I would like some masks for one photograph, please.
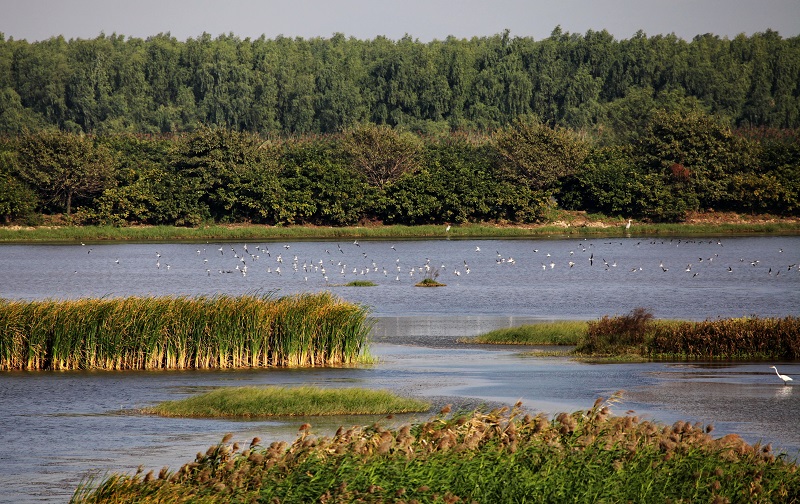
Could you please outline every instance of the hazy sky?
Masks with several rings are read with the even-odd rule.
[[[0,0],[0,32],[15,39],[42,40],[58,34],[68,38],[94,38],[102,32],[143,38],[167,31],[181,41],[207,32],[214,36],[231,32],[241,38],[273,37],[280,35],[291,37],[328,37],[338,32],[361,39],[369,39],[382,35],[396,40],[407,34],[422,41],[444,38],[451,34],[459,38],[497,34],[508,28],[513,36],[531,36],[538,40],[547,37],[557,24],[565,31],[582,34],[589,30],[607,30],[618,39],[630,38],[639,28],[649,35],[673,33],[688,40],[698,34],[711,33],[731,38],[740,33],[750,34],[772,28],[785,37],[800,36],[800,0],[469,0],[455,1],[433,0],[86,0]]]

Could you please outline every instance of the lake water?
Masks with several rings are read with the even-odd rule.
[[[694,319],[751,315],[778,316],[797,314],[800,301],[800,237],[744,237],[716,239],[681,239],[457,240],[269,243],[26,245],[0,245],[0,297],[19,299],[62,298],[143,295],[202,295],[268,292],[287,294],[330,289],[345,299],[371,306],[375,316],[430,315],[454,315],[525,316],[546,319],[592,319],[605,315],[621,314],[641,306],[651,309],[656,317]],[[436,271],[447,289],[415,289],[412,285]],[[354,280],[370,280],[378,285],[370,288],[336,287]]]
[[[331,290],[343,298],[370,306],[376,320],[370,351],[378,360],[376,365],[347,369],[140,372],[0,373],[0,502],[65,502],[82,478],[112,472],[133,473],[139,464],[157,472],[164,464],[175,470],[231,431],[241,444],[258,435],[266,442],[293,439],[303,419],[243,422],[218,420],[166,419],[135,414],[135,409],[221,385],[314,384],[329,387],[359,386],[390,389],[428,398],[436,405],[510,404],[521,399],[528,409],[552,413],[587,408],[599,397],[624,389],[624,402],[615,408],[620,415],[630,408],[643,416],[670,423],[679,419],[715,424],[715,434],[738,432],[750,441],[763,440],[795,456],[800,452],[800,396],[793,386],[784,386],[766,363],[661,363],[602,365],[577,363],[565,358],[532,358],[520,356],[520,349],[464,346],[455,340],[496,328],[549,319],[588,319],[627,312],[640,305],[651,309],[657,317],[695,319],[749,315],[772,316],[798,315],[800,301],[800,237],[734,237],[706,239],[471,240],[256,243],[235,243],[169,244],[0,245],[0,298],[25,299],[142,295],[202,295],[274,292],[278,295]],[[340,425],[371,423],[375,418],[310,419],[315,433],[330,434]],[[428,273],[426,266],[448,287],[428,290],[412,287]],[[800,364],[776,363],[781,372],[800,380]],[[365,278],[379,285],[367,288],[340,287],[335,285]]]

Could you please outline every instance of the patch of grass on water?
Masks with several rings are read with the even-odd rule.
[[[371,281],[362,280],[358,280],[356,281],[352,281],[343,285],[343,286],[348,287],[372,287],[378,285]]]
[[[470,338],[461,341],[466,343],[512,345],[577,345],[581,338],[585,337],[588,322],[583,321],[556,321],[522,325],[517,327],[499,329]]]
[[[163,402],[143,412],[171,417],[221,417],[252,418],[282,416],[389,414],[427,411],[430,407],[429,403],[417,399],[401,397],[387,391],[356,388],[326,389],[308,386],[299,387],[226,387],[181,400]]]
[[[800,472],[796,463],[772,452],[771,446],[750,445],[734,434],[714,438],[711,427],[680,421],[668,426],[630,415],[612,416],[608,404],[599,399],[591,409],[549,418],[542,414],[532,416],[518,407],[448,416],[446,410],[427,422],[390,429],[378,423],[363,427],[341,428],[333,437],[315,437],[307,424],[302,425],[298,437],[291,445],[281,441],[262,448],[257,437],[243,449],[229,436],[175,472],[109,476],[97,486],[87,483],[77,489],[72,502],[277,502],[286,503],[329,502],[486,502],[795,502],[800,492]]]
[[[415,287],[443,287],[447,285],[443,283],[441,283],[431,278],[426,278],[416,284],[415,283]]]

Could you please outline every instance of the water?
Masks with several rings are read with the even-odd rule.
[[[0,245],[1,297],[18,299],[63,298],[141,295],[203,295],[273,292],[280,294],[332,290],[340,297],[370,306],[376,316],[428,315],[523,316],[545,319],[593,319],[606,315],[623,314],[641,305],[652,310],[657,318],[699,319],[752,315],[781,316],[797,314],[800,298],[800,237],[746,237],[715,239],[671,239],[469,240],[329,242],[249,243],[247,253],[243,243],[166,244]],[[414,284],[435,271],[447,289],[413,289]],[[355,280],[371,280],[377,287],[355,288],[336,286]]]
[[[624,389],[624,402],[614,408],[618,414],[630,409],[643,416],[670,423],[680,419],[716,424],[715,434],[738,432],[751,442],[763,440],[795,456],[800,453],[800,434],[795,426],[800,413],[800,400],[793,386],[785,386],[765,363],[710,364],[662,363],[599,365],[577,363],[564,358],[531,358],[520,356],[520,349],[466,346],[456,343],[457,338],[544,319],[591,319],[645,305],[662,318],[700,319],[755,314],[762,316],[797,315],[800,298],[800,269],[800,237],[704,239],[700,240],[513,240],[449,241],[250,243],[243,263],[244,244],[174,244],[0,245],[0,297],[15,299],[70,298],[90,296],[234,294],[253,292],[293,293],[331,289],[343,298],[371,306],[376,321],[370,350],[379,363],[356,369],[261,370],[161,372],[0,373],[0,502],[65,502],[82,478],[114,472],[133,473],[141,463],[147,470],[169,466],[173,471],[231,431],[241,445],[258,435],[265,441],[292,440],[305,418],[245,422],[222,420],[169,419],[140,415],[136,410],[163,400],[179,398],[221,385],[312,384],[328,387],[352,386],[382,388],[429,398],[436,405],[510,404],[520,399],[528,409],[552,413],[587,408],[597,399]],[[371,423],[377,418],[342,417],[310,420],[317,434],[330,434],[340,425]],[[437,270],[445,288],[424,290],[412,286],[424,276],[426,264]],[[333,286],[357,279],[371,279],[378,287],[356,288]],[[800,377],[800,364],[776,363],[781,373]]]

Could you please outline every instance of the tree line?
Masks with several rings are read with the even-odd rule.
[[[66,132],[100,135],[115,133],[188,133],[204,125],[264,135],[335,134],[359,124],[372,123],[424,134],[469,130],[490,132],[531,114],[550,127],[567,127],[596,135],[625,134],[631,119],[646,121],[638,115],[655,108],[698,107],[736,127],[800,128],[800,37],[783,38],[774,30],[728,39],[707,33],[688,41],[673,35],[648,36],[641,32],[629,39],[617,40],[605,30],[570,35],[557,27],[548,38],[512,37],[507,31],[490,37],[452,38],[423,43],[408,36],[396,41],[381,37],[365,41],[336,34],[329,38],[239,38],[231,34],[213,38],[207,34],[180,42],[167,32],[144,39],[103,34],[91,40],[56,37],[35,43],[0,36],[0,134],[53,127]]]
[[[0,137],[0,219],[37,225],[48,214],[62,214],[72,223],[113,225],[156,224],[194,226],[209,222],[340,226],[371,222],[391,224],[425,224],[482,222],[524,223],[545,220],[552,209],[557,207],[656,222],[680,222],[691,212],[713,210],[800,216],[800,130],[759,127],[734,127],[696,102],[680,102],[668,108],[637,110],[616,128],[601,135],[547,123],[532,115],[522,115],[491,132],[451,132],[424,135],[384,124],[358,123],[334,134],[290,136],[265,135],[218,126],[201,126],[188,133],[151,135],[138,133],[84,134],[53,129],[30,130]]]

